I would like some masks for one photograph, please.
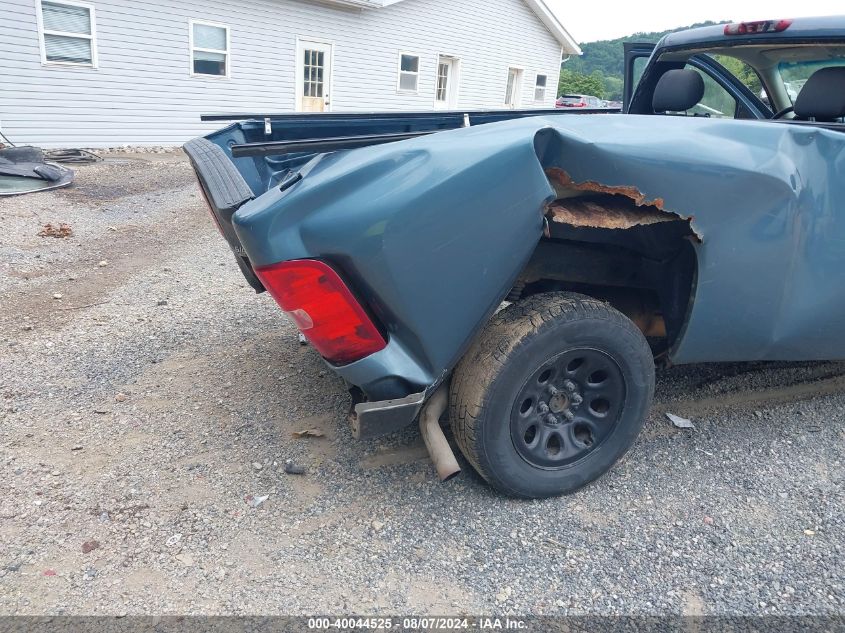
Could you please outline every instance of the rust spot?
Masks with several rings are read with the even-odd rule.
[[[660,210],[664,209],[664,201],[660,197],[653,200],[647,200],[646,196],[635,187],[631,186],[609,186],[591,181],[575,183],[569,174],[560,168],[548,168],[546,173],[557,192],[559,197],[571,197],[572,192],[618,195],[624,196],[634,202],[636,206],[653,206]]]
[[[691,218],[685,218],[676,213],[665,210],[663,198],[649,199],[634,186],[610,186],[591,181],[576,183],[567,172],[559,168],[553,167],[545,171],[559,198],[547,208],[547,215],[552,222],[565,224],[576,227],[613,229],[617,230],[668,222],[685,220],[691,224]]]
[[[635,227],[679,220],[678,216],[650,207],[639,208],[631,204],[627,198],[604,196],[596,199],[586,198],[575,198],[559,200],[549,206],[548,212],[553,222],[566,224],[577,227],[584,227],[614,229],[629,229]]]

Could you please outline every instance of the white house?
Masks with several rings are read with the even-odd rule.
[[[0,129],[13,143],[57,147],[103,147],[125,145],[176,145],[220,125],[200,123],[200,114],[251,112],[336,111],[422,111],[434,109],[535,108],[553,107],[562,55],[580,54],[580,49],[542,0],[0,0]]]

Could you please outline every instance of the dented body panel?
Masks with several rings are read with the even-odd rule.
[[[828,359],[845,357],[845,339],[838,334],[845,315],[845,294],[841,291],[845,270],[845,134],[815,127],[765,122],[629,115],[567,122],[567,129],[547,132],[548,142],[539,154],[542,164],[563,168],[574,182],[597,182],[607,186],[634,187],[646,201],[659,201],[659,207],[689,220],[696,235],[697,277],[685,328],[669,353],[673,362]],[[577,154],[578,162],[566,159]]]
[[[318,258],[333,264],[383,327],[389,345],[382,351],[348,366],[333,368],[374,400],[400,398],[432,388],[453,368],[479,330],[515,285],[550,225],[566,225],[571,234],[599,230],[617,235],[666,223],[685,223],[695,255],[695,277],[688,306],[667,355],[672,362],[829,359],[845,357],[845,340],[837,335],[845,313],[845,297],[840,290],[845,269],[845,135],[825,129],[780,123],[629,115],[585,115],[569,117],[532,117],[451,131],[394,143],[316,156],[297,171],[303,177],[290,186],[275,187],[243,205],[231,218],[236,234],[253,267],[299,258]]]
[[[234,227],[253,264],[259,266],[284,260],[311,257],[324,259],[339,269],[358,296],[363,298],[388,335],[387,349],[336,371],[376,400],[400,397],[429,388],[457,363],[475,331],[493,314],[527,262],[542,235],[545,208],[555,195],[538,161],[532,140],[538,123],[523,126],[486,125],[395,143],[321,156],[309,165],[301,182],[283,193],[275,190],[243,206],[234,217]]]

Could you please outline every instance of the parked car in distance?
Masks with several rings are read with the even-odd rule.
[[[597,97],[590,95],[563,95],[556,100],[556,108],[575,108],[598,109],[603,107],[603,101]]]

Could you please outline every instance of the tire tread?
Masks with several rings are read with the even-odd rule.
[[[646,340],[630,320],[610,305],[589,297],[573,293],[557,292],[533,295],[504,309],[495,315],[473,343],[454,371],[450,392],[449,418],[455,439],[463,454],[479,474],[493,486],[513,496],[527,496],[521,492],[507,487],[487,470],[483,457],[482,426],[484,415],[489,409],[495,380],[510,357],[529,339],[557,322],[584,319],[601,320],[627,334],[640,353],[650,353]]]

